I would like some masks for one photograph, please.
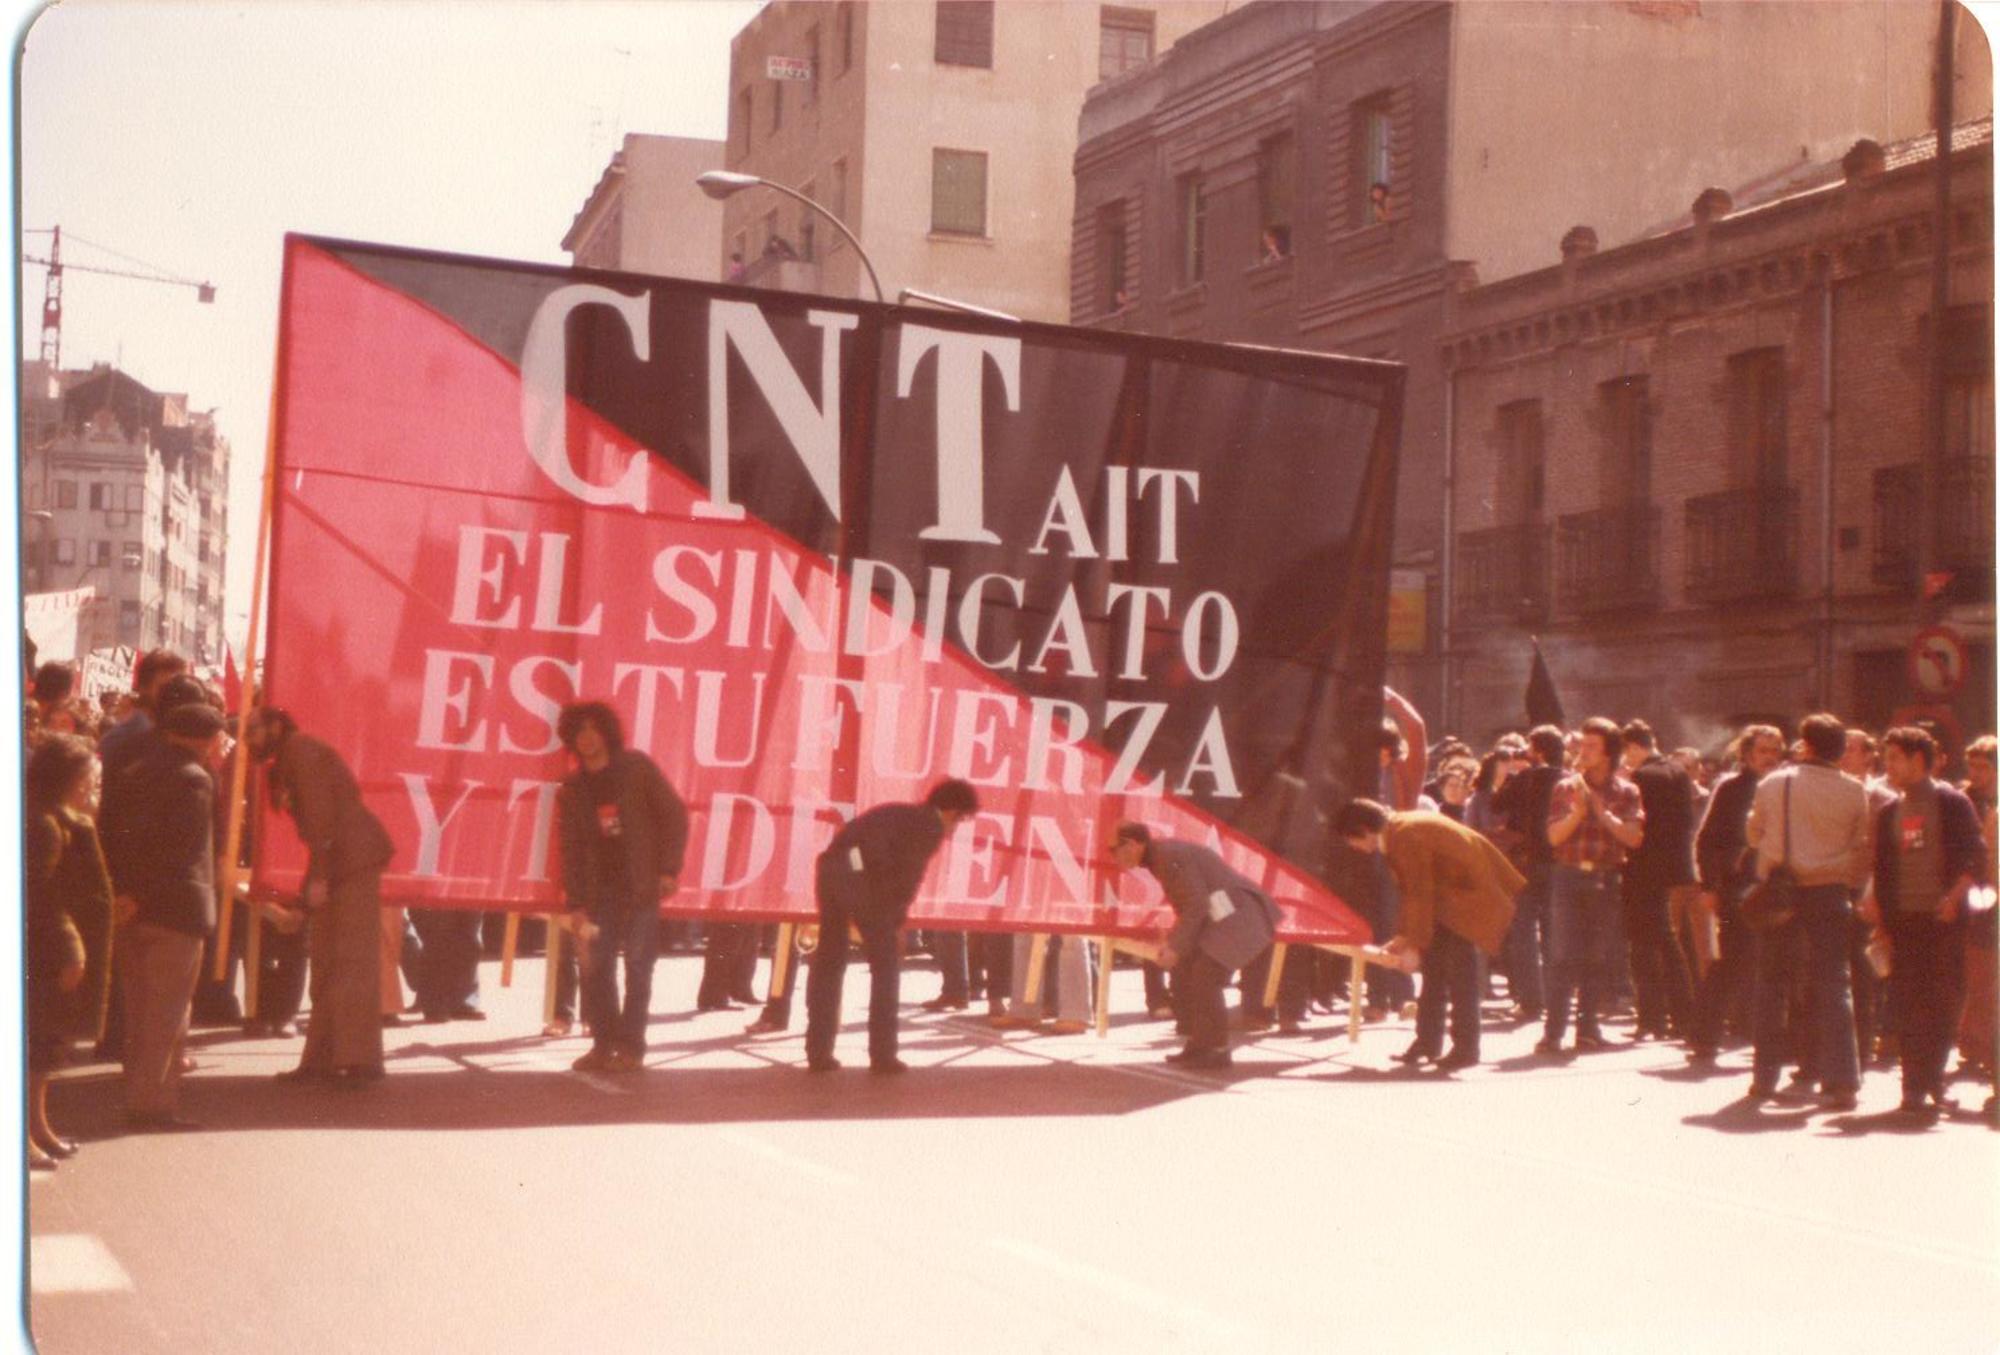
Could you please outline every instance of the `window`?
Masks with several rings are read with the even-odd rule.
[[[1098,211],[1097,247],[1102,289],[1101,308],[1105,313],[1116,313],[1125,309],[1129,303],[1127,226],[1125,216],[1125,206],[1122,201],[1105,205]]]
[[[1393,133],[1390,95],[1382,93],[1354,105],[1351,122],[1355,157],[1354,199],[1354,223],[1361,226],[1388,221],[1391,211]]]
[[[1990,463],[1994,455],[1995,418],[1990,314],[1986,305],[1953,306],[1946,313],[1944,363],[1946,388],[1945,431],[1945,456],[1951,460],[1976,459]]]
[[[986,230],[987,157],[983,152],[933,149],[933,162],[931,230],[935,233],[983,236]]]
[[[770,86],[770,106],[769,131],[774,134],[783,127],[783,99],[784,81],[771,81]]]
[[[88,487],[88,503],[91,511],[108,511],[113,505],[113,486],[103,482],[93,482]]]
[[[1104,6],[1100,12],[1100,59],[1099,80],[1106,80],[1149,63],[1153,55],[1154,33],[1154,15],[1149,11]]]
[[[816,224],[817,214],[813,209],[801,206],[798,231],[799,247],[798,252],[801,259],[812,262],[816,256]],[[799,190],[806,198],[818,201],[816,182],[810,180]]]
[[[1292,251],[1293,193],[1296,160],[1293,135],[1285,132],[1260,142],[1257,159],[1257,178],[1261,228],[1257,259],[1267,262],[1289,257]]]
[[[1739,481],[1760,486],[1786,484],[1788,477],[1787,431],[1787,396],[1784,351],[1779,348],[1762,348],[1732,355],[1727,362],[1729,440]]]
[[[54,485],[55,493],[55,508],[60,509],[74,509],[77,504],[77,483],[72,480],[57,480]]]
[[[985,68],[991,69],[993,62],[994,0],[937,0],[935,26],[934,59],[937,64]]]
[[[121,564],[126,571],[137,571],[143,564],[143,551],[140,542],[126,541],[123,545]]]
[[[1650,498],[1651,418],[1647,377],[1639,374],[1599,384],[1599,403],[1603,418],[1602,504],[1609,506],[1643,503]]]
[[[56,538],[53,543],[55,563],[59,565],[71,565],[75,563],[76,553],[74,540],[70,538]]]
[[[89,560],[92,567],[108,567],[111,562],[112,543],[106,539],[95,539],[90,542]]]
[[[737,94],[736,115],[736,123],[740,131],[738,150],[740,154],[747,155],[752,148],[753,136],[753,117],[754,105],[752,88],[746,86]]]
[[[1205,228],[1205,200],[1203,183],[1199,174],[1184,174],[1176,182],[1178,258],[1178,277],[1181,287],[1193,286],[1204,278]]]
[[[137,484],[131,484],[126,487],[125,502],[125,507],[128,512],[142,512],[145,504],[145,489],[143,485]]]
[[[137,631],[141,620],[141,606],[136,600],[123,600],[120,605],[120,631],[128,633]]]
[[[1541,401],[1530,399],[1510,403],[1497,410],[1496,439],[1498,457],[1496,499],[1500,525],[1521,525],[1540,521],[1544,506],[1545,482],[1544,437]]]
[[[852,68],[854,53],[855,3],[851,0],[841,0],[836,11],[836,38],[839,54],[839,74],[845,74]]]
[[[811,106],[816,101],[820,68],[820,29],[816,23],[807,30],[805,42],[806,59],[808,67],[808,78],[802,91],[802,101],[805,106]]]

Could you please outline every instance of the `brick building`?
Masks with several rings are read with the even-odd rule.
[[[782,182],[823,204],[860,237],[891,301],[904,288],[951,296],[1029,319],[1061,321],[1068,310],[1072,180],[1078,111],[1087,88],[1104,77],[1143,66],[1189,31],[1228,10],[1228,0],[1171,0],[1120,6],[951,0],[876,4],[785,2],[765,7],[733,40],[726,168]],[[840,296],[871,295],[853,251],[813,213],[769,190],[756,189],[728,198],[721,258],[742,254],[752,282]],[[764,256],[774,238],[797,260]]]
[[[1950,715],[1967,732],[1993,729],[1994,407],[1992,340],[1992,122],[1989,116],[1954,133],[1949,237],[1950,305],[1943,328],[1948,417],[1931,569],[1952,575],[1935,600],[1920,602],[1917,569],[1934,249],[1935,136],[1855,145],[1844,157],[1770,174],[1749,189],[1701,191],[1687,216],[1643,240],[1601,252],[1587,224],[1546,243],[1554,265],[1459,294],[1441,346],[1453,407],[1449,494],[1452,692],[1445,722],[1475,738],[1520,724],[1531,634],[1538,634],[1571,715],[1648,716],[1672,740],[1714,749],[1732,728],[1754,718],[1786,724],[1819,707],[1879,728],[1920,700],[1906,676],[1906,653],[1921,624],[1948,623],[1969,641],[1970,676]]]
[[[1569,223],[1589,217],[1607,242],[1625,241],[1680,211],[1704,183],[1739,183],[1768,168],[1774,148],[1796,148],[1802,164],[1837,156],[1860,135],[1914,135],[1926,125],[1935,7],[1846,0],[1805,5],[1657,0],[1481,3],[1258,0],[1188,36],[1154,65],[1092,89],[1080,119],[1069,313],[1073,323],[1394,359],[1408,365],[1397,524],[1400,605],[1392,606],[1391,680],[1430,712],[1446,705],[1442,576],[1448,550],[1444,484],[1451,409],[1440,341],[1461,288],[1535,267]],[[1991,111],[1991,68],[1976,23],[1962,22],[1959,105],[1970,117]]]
[[[30,362],[23,370],[22,438],[23,576],[26,592],[59,592],[89,586],[97,592],[80,641],[85,649],[170,647],[202,665],[222,663],[229,448],[209,412],[189,410],[187,395],[157,393],[109,365],[59,374],[51,397],[46,367]]]

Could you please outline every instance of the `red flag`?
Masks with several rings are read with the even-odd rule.
[[[241,711],[242,683],[233,659],[233,651],[225,642],[225,665],[222,679],[223,693],[226,708],[232,715]]]

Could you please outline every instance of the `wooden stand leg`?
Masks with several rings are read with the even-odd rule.
[[[521,914],[510,910],[507,915],[503,930],[500,977],[500,986],[504,988],[511,987],[515,960],[517,953]]]
[[[1096,1006],[1095,1021],[1097,1034],[1101,1037],[1107,1036],[1110,1022],[1110,996],[1114,966],[1115,950],[1113,939],[1107,935],[1098,939],[1099,970],[1096,988]]]
[[[1264,987],[1261,1000],[1263,1007],[1268,1010],[1275,1005],[1281,985],[1282,974],[1288,949],[1287,943],[1277,942],[1273,946],[1271,963]]]
[[[257,1021],[261,973],[261,941],[263,929],[263,918],[257,907],[245,906],[245,919],[247,930],[244,959],[245,971],[243,1006],[246,1021]]]
[[[782,998],[786,995],[791,978],[795,939],[795,924],[784,923],[779,925],[774,948],[771,977],[769,987],[769,999],[774,1001]]]
[[[556,1021],[561,953],[566,933],[555,914],[546,914],[547,936],[545,948],[545,967],[544,1023],[550,1024]]]
[[[1367,975],[1367,963],[1361,955],[1357,953],[1351,957],[1349,1033],[1351,1043],[1358,1043],[1361,1036],[1366,995]]]
[[[1032,937],[1028,962],[1028,972],[1025,980],[1023,1005],[1031,1009],[1040,1005],[1042,981],[1049,941],[1047,934],[1037,934]]]

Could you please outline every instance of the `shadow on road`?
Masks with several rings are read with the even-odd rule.
[[[1690,1127],[1705,1128],[1731,1134],[1754,1134],[1803,1130],[1811,1127],[1816,1108],[1808,1105],[1769,1107],[1745,1097],[1741,1097],[1708,1114],[1683,1117],[1682,1122]]]

